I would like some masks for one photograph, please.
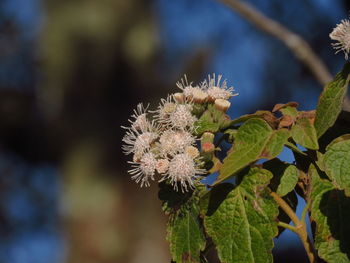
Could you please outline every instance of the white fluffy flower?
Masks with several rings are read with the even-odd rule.
[[[146,113],[148,106],[145,108],[141,102],[134,111],[134,113],[131,117],[135,120],[129,120],[132,126],[128,127],[121,126],[125,129],[128,130],[122,140],[126,144],[122,146],[123,152],[127,155],[133,153],[134,155],[134,162],[140,159],[144,153],[150,149],[153,142],[159,137],[158,132],[159,134],[159,127],[155,126],[154,122],[150,122],[147,118],[147,113]]]
[[[169,179],[175,190],[178,191],[178,183],[180,184],[182,192],[187,192],[188,188],[194,188],[194,184],[193,180],[196,179],[197,175],[204,174],[205,170],[199,168],[197,164],[194,159],[187,154],[183,153],[174,156],[170,162],[168,170],[166,176],[161,180]]]
[[[196,142],[194,137],[190,132],[182,130],[165,130],[159,139],[160,145],[159,144],[160,151],[163,156],[167,156],[168,155],[172,156],[178,153],[184,152],[186,148],[187,147],[192,145]]]
[[[174,99],[172,95],[168,95],[166,99],[161,99],[160,105],[159,105],[157,110],[153,112],[155,113],[155,118],[159,123],[163,124],[167,122],[170,116],[176,109],[177,103],[174,102]]]
[[[152,153],[149,152],[144,154],[141,158],[139,162],[130,162],[128,163],[132,163],[133,169],[129,170],[129,172],[132,176],[131,178],[137,182],[135,183],[140,183],[141,187],[146,186],[146,187],[150,186],[149,179],[154,180],[154,177],[157,166],[157,161]]]
[[[235,88],[231,87],[227,87],[227,82],[225,79],[221,84],[222,75],[218,75],[217,80],[215,74],[213,74],[213,76],[208,75],[208,80],[206,80],[202,83],[202,87],[207,93],[211,101],[215,101],[215,99],[223,99],[227,100],[231,98],[233,96],[237,96],[238,94],[237,93],[233,93]]]
[[[121,127],[127,130],[135,130],[140,132],[149,131],[152,127],[152,125],[147,118],[147,114],[148,104],[145,108],[144,105],[141,103],[140,102],[135,110],[134,108],[134,114],[131,115],[132,119],[127,120],[132,124],[130,125],[132,126],[128,127],[123,126]]]
[[[189,156],[194,159],[198,157],[199,157],[200,154],[197,148],[191,145],[189,147],[188,145],[185,149],[185,153]]]
[[[134,161],[136,161],[142,157],[144,153],[150,149],[153,142],[158,138],[158,134],[155,132],[148,132],[140,133],[134,129],[131,129],[131,130],[127,132],[123,139],[123,140],[126,144],[121,147],[126,155],[133,153],[134,155]]]
[[[181,129],[183,130],[188,129],[192,130],[195,128],[194,125],[197,120],[197,118],[193,115],[192,114],[192,105],[190,104],[177,104],[175,111],[171,114],[170,115],[168,120],[167,121],[171,128]]]
[[[190,97],[192,94],[192,92],[194,88],[192,85],[192,81],[191,83],[188,83],[187,77],[188,76],[184,75],[184,79],[183,77],[180,82],[179,80],[176,84],[177,87],[182,90],[182,91],[185,96],[186,97]]]
[[[183,129],[181,130],[187,129],[194,130],[194,123],[198,120],[192,113],[192,109],[193,107],[191,103],[186,102],[182,104],[175,102],[173,96],[169,95],[166,100],[162,98],[161,102],[156,111],[154,111],[157,122],[161,125],[163,129]]]
[[[337,43],[332,43],[332,45],[336,51],[336,53],[343,51],[345,55],[345,59],[348,59],[348,57],[350,50],[350,21],[346,19],[342,20],[341,19],[341,23],[337,25],[329,35],[331,39],[337,41]]]

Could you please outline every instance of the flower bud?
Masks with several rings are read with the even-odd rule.
[[[173,96],[176,102],[181,103],[183,103],[185,99],[185,97],[183,93],[174,93]]]
[[[202,145],[204,143],[210,142],[211,144],[214,140],[215,136],[213,133],[209,132],[204,132],[201,138]]]
[[[205,153],[210,153],[214,151],[215,149],[215,145],[213,143],[205,142],[207,143],[202,143],[202,151]]]
[[[214,103],[216,108],[221,111],[226,112],[230,106],[231,104],[230,102],[224,99],[216,99]]]

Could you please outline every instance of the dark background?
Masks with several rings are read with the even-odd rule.
[[[127,0],[0,0],[0,263],[54,263],[58,262],[91,263],[161,263],[171,262],[165,237],[166,218],[162,215],[160,203],[157,199],[157,186],[155,182],[150,189],[140,189],[127,174],[127,158],[121,152],[122,125],[126,125],[133,108],[140,102],[150,103],[155,109],[160,99],[176,90],[175,82],[185,74],[193,81],[200,81],[211,73],[223,74],[241,95],[232,99],[229,113],[232,118],[261,109],[271,110],[274,104],[297,100],[304,111],[314,109],[322,87],[305,66],[301,64],[281,42],[261,32],[223,4],[213,0]],[[347,17],[350,6],[346,0],[297,0],[293,1],[267,0],[248,1],[266,15],[282,24],[305,39],[333,74],[339,70],[344,62],[343,54],[334,55],[328,35],[336,24]],[[303,250],[296,236],[287,231],[276,241],[276,262],[307,262]],[[284,152],[281,158],[291,161],[290,152]]]

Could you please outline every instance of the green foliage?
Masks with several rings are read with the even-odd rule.
[[[264,163],[264,168],[267,169],[273,173],[273,178],[271,182],[271,189],[281,196],[282,197],[293,191],[298,181],[299,176],[299,172],[295,165],[280,161],[279,159],[274,159],[272,160]]]
[[[285,143],[289,135],[289,131],[284,129],[280,130],[273,130],[267,122],[261,119],[253,118],[247,121],[239,128],[235,138],[235,142],[231,152],[225,159],[218,178],[217,183],[224,181],[242,169],[249,164],[261,158],[271,159],[277,156],[282,151],[284,143]]]
[[[191,201],[181,209],[175,213],[171,214],[167,230],[168,232],[167,239],[170,243],[170,249],[173,260],[178,263],[200,263],[200,251],[204,249],[205,245],[205,239],[198,219],[199,213],[199,208],[197,204],[193,201]]]
[[[324,89],[319,99],[316,111],[315,126],[317,133],[318,137],[321,137],[326,131],[329,128],[334,124],[338,116],[341,111],[342,105],[349,83],[350,64],[349,63],[344,66],[342,71],[335,76],[334,80],[327,85]]]
[[[272,249],[274,245],[272,240],[285,230],[292,231],[299,236],[310,262],[314,263],[319,258],[329,263],[341,263],[350,262],[350,189],[350,114],[341,111],[341,103],[345,95],[349,81],[350,63],[322,91],[316,111],[298,111],[296,102],[276,105],[272,111],[259,111],[230,120],[228,116],[208,102],[196,109],[198,120],[196,134],[201,140],[201,155],[203,166],[210,173],[220,172],[217,180],[208,188],[197,180],[195,189],[185,193],[176,192],[166,181],[160,184],[159,198],[163,201],[163,210],[170,215],[168,227],[168,239],[170,243],[172,259],[177,263],[210,262],[207,257],[208,251],[216,252],[221,263],[262,263],[273,262]],[[291,163],[283,162],[277,158],[285,146],[294,152],[295,162]],[[298,201],[297,194],[306,201],[306,205],[300,219],[295,214]],[[310,236],[305,228],[309,214],[315,232]],[[231,144],[230,150],[219,154],[223,140]],[[307,151],[301,151],[296,144],[306,147]],[[261,165],[256,165],[256,160],[264,160]],[[226,179],[231,179],[231,183],[225,183]]]
[[[346,195],[350,197],[350,133],[334,140],[326,149],[326,153],[324,154],[322,162],[323,164],[322,166],[327,175],[328,175],[337,189],[344,190]]]
[[[313,165],[310,168],[309,174],[311,178],[311,217],[316,224],[315,241],[315,246],[320,257],[329,263],[346,263],[350,262],[350,198],[346,197],[343,191],[337,190],[331,182],[325,179],[321,179],[319,172]]]
[[[316,131],[313,125],[310,120],[311,119],[305,118],[299,118],[293,126],[291,130],[292,137],[295,141],[297,143],[304,147],[309,149],[316,150],[319,148],[318,143]]]
[[[290,116],[296,118],[298,114],[298,112],[296,108],[297,107],[287,106],[279,110],[284,116]]]
[[[272,253],[273,243],[272,239],[277,235],[277,225],[275,221],[278,213],[277,205],[269,195],[269,191],[267,185],[272,177],[272,174],[266,170],[257,168],[250,168],[246,173],[242,173],[238,179],[242,181],[235,188],[230,191],[222,202],[217,204],[217,208],[213,211],[209,210],[207,216],[204,220],[204,224],[207,232],[212,238],[217,249],[220,260],[224,263],[242,262],[243,263],[258,262],[272,262]]]
[[[230,122],[231,127],[233,125],[242,123],[248,121],[249,119],[256,118],[261,118],[266,120],[267,119],[271,118],[272,114],[271,112],[267,111],[258,111],[253,114],[250,114],[244,115],[238,118],[231,121]]]
[[[320,150],[321,152],[325,152],[326,147],[334,140],[339,137],[340,137],[345,134],[350,134],[350,112],[342,111],[339,115],[334,125],[328,129],[323,136],[319,138],[319,142]]]

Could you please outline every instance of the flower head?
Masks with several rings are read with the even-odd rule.
[[[139,162],[128,162],[132,164],[133,168],[133,169],[129,170],[129,172],[132,176],[131,178],[137,182],[135,183],[140,183],[141,187],[146,186],[146,187],[150,186],[149,181],[150,179],[154,181],[154,177],[157,166],[157,161],[153,154],[149,152],[144,154],[141,158]]]
[[[194,129],[194,123],[198,120],[192,113],[192,104],[185,101],[183,104],[174,101],[174,98],[171,94],[166,100],[162,99],[160,104],[155,112],[155,118],[162,127],[166,129],[180,129],[184,130],[188,128],[189,129]]]
[[[346,19],[342,20],[341,19],[341,23],[337,25],[329,35],[331,39],[337,41],[337,43],[332,43],[333,48],[337,51],[334,53],[337,53],[343,51],[345,55],[345,59],[348,59],[348,57],[350,50],[350,21]]]
[[[194,137],[190,132],[182,130],[167,130],[162,133],[162,134],[159,139],[160,145],[159,144],[160,151],[164,157],[169,155],[172,156],[178,153],[180,153],[184,152],[186,147],[193,145],[195,143],[195,139]]]
[[[168,170],[166,175],[161,181],[166,179],[170,179],[170,183],[173,185],[175,190],[178,191],[178,183],[180,184],[182,192],[188,191],[188,187],[190,188],[194,188],[194,179],[198,176],[196,175],[204,174],[205,170],[199,168],[198,163],[192,157],[185,153],[181,153],[174,156],[170,162]]]
[[[237,93],[233,93],[235,88],[231,87],[227,87],[227,82],[225,79],[221,84],[222,75],[218,75],[217,80],[215,74],[213,74],[213,76],[208,75],[208,80],[206,80],[202,83],[203,89],[205,89],[211,101],[215,101],[215,99],[223,99],[227,100],[231,98],[233,96],[237,96],[238,94]]]
[[[188,146],[185,148],[185,152],[186,154],[194,159],[200,156],[200,154],[197,148],[191,145],[189,146]]]
[[[128,127],[123,126],[121,127],[127,130],[133,130],[141,132],[150,130],[152,128],[152,124],[147,118],[147,110],[149,105],[146,106],[146,107],[141,103],[140,102],[135,110],[134,108],[134,114],[131,115],[132,119],[127,120],[132,124],[130,125],[132,126]]]
[[[197,119],[192,113],[192,105],[190,104],[177,104],[175,111],[171,114],[170,115],[168,120],[167,123],[173,128],[185,130],[188,129],[192,130],[195,128],[194,125],[197,120]]]
[[[169,117],[176,109],[177,104],[174,100],[173,96],[172,95],[168,95],[166,99],[161,99],[161,101],[156,111],[154,111],[155,115],[155,119],[161,124],[168,122]]]
[[[180,88],[182,92],[169,95],[166,99],[162,99],[156,111],[148,111],[148,106],[144,107],[143,104],[138,104],[130,120],[130,127],[122,127],[126,130],[126,134],[122,139],[125,144],[122,147],[125,154],[130,154],[133,156],[132,167],[129,171],[131,178],[142,186],[150,186],[150,180],[155,180],[156,175],[160,176],[160,181],[167,180],[177,192],[180,187],[182,192],[186,191],[190,188],[194,188],[195,183],[199,182],[198,177],[206,173],[206,170],[201,168],[203,164],[196,140],[197,122],[201,115],[208,110],[208,105],[213,105],[218,109],[222,111],[226,111],[230,105],[228,99],[235,95],[233,87],[228,87],[226,80],[221,81],[223,76],[214,74],[198,86],[192,85],[192,82],[189,83],[186,76],[175,84]],[[215,146],[212,142],[215,135],[207,132],[203,134],[202,138],[204,141],[205,134],[210,135],[209,142],[202,141],[201,146],[201,152],[206,153],[212,153],[216,150]],[[152,119],[148,117],[151,112]]]
[[[135,161],[142,157],[144,153],[148,151],[151,147],[152,143],[158,138],[158,134],[155,132],[148,132],[140,133],[134,129],[131,129],[131,130],[127,132],[123,139],[123,140],[126,144],[121,147],[126,155],[133,153],[134,155],[134,161]]]
[[[192,86],[192,82],[188,83],[187,77],[188,76],[184,75],[184,79],[183,77],[180,82],[179,80],[176,84],[177,87],[182,90],[183,93],[185,97],[191,97],[194,87]]]

